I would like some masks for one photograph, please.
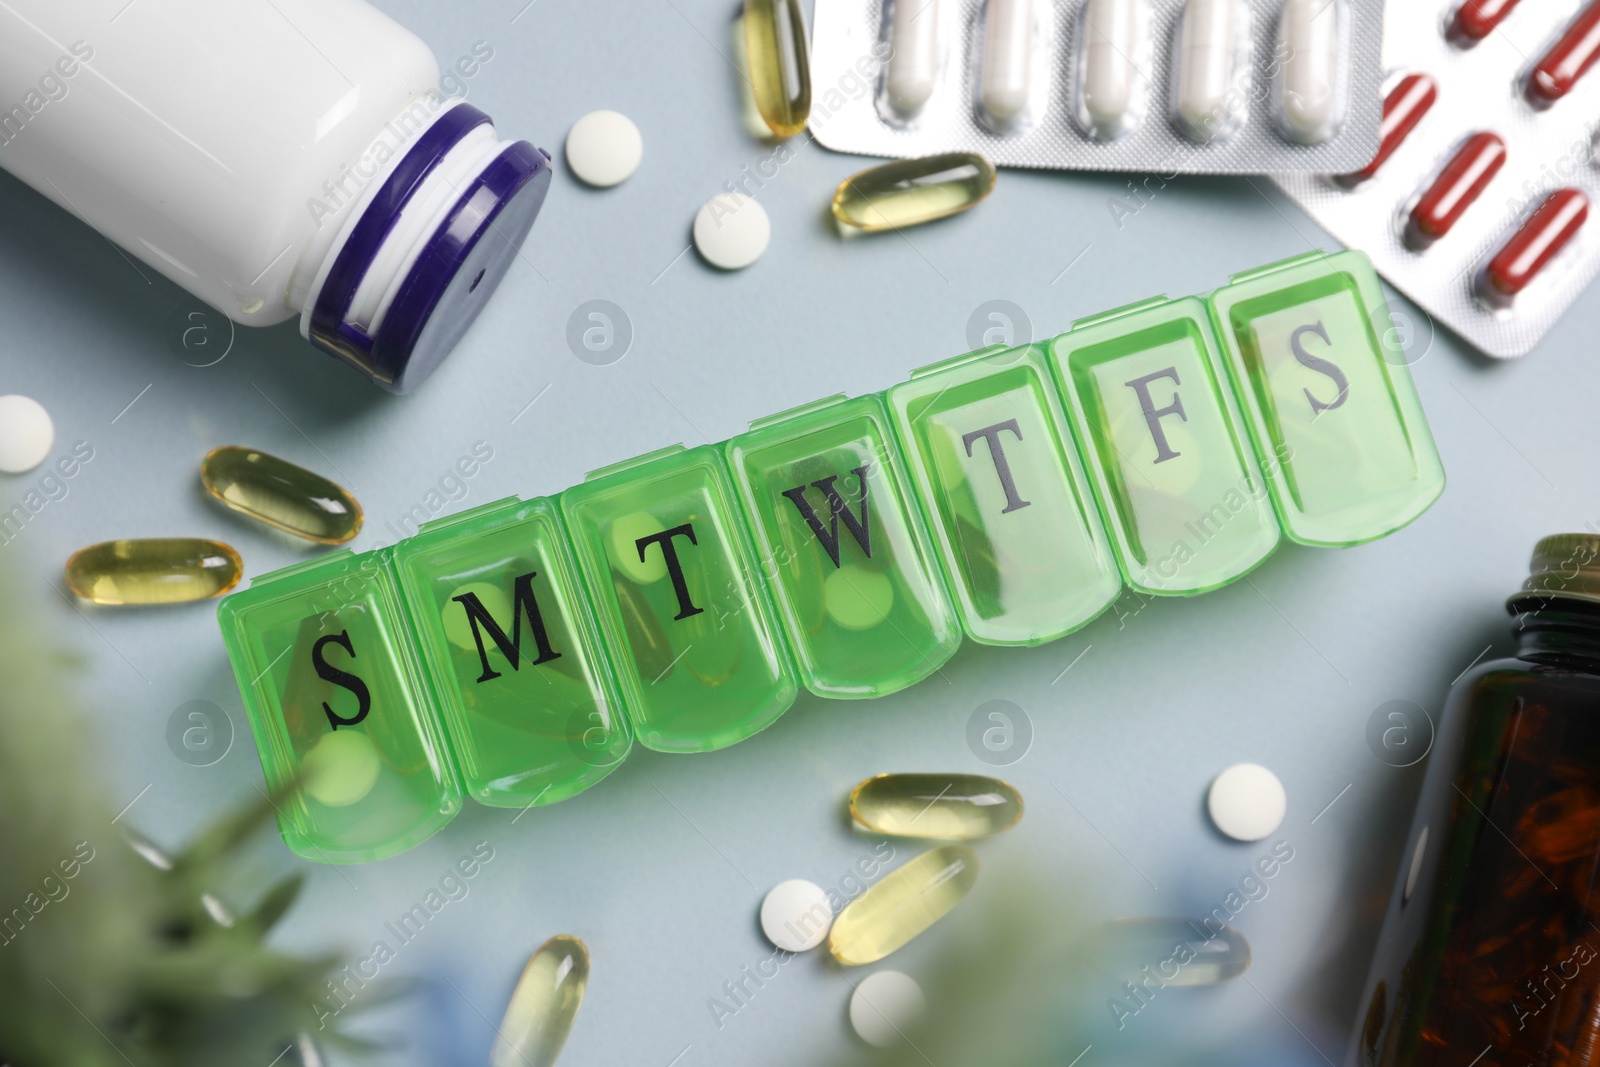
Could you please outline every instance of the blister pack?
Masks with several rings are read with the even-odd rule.
[[[811,65],[815,103],[810,127],[819,143],[837,151],[889,157],[913,157],[951,151],[976,151],[998,165],[1060,169],[1195,173],[1340,172],[1362,166],[1377,148],[1380,118],[1382,0],[816,0]]]
[[[1377,156],[1363,168],[1333,178],[1296,174],[1277,175],[1275,181],[1328,231],[1349,246],[1366,252],[1387,279],[1468,342],[1496,359],[1526,355],[1600,271],[1600,234],[1585,225],[1592,201],[1600,195],[1600,161],[1596,155],[1596,120],[1600,113],[1600,73],[1586,73],[1600,55],[1600,0],[1524,3],[1513,0],[1457,0],[1452,3],[1390,4],[1386,18],[1386,89],[1381,144]]]

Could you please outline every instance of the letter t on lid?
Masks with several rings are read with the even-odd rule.
[[[769,725],[791,705],[798,689],[787,649],[773,621],[764,578],[760,575],[719,451],[710,445],[687,450],[679,445],[594,472],[561,495],[561,509],[608,648],[616,683],[633,719],[639,743],[660,751],[707,751],[733,744]]]
[[[1054,640],[1086,624],[1115,600],[1123,585],[1048,368],[1043,345],[985,349],[919,369],[885,394],[917,496],[931,528],[965,633],[981,643],[1028,646]]]
[[[1330,254],[1315,252],[1237,275],[1208,299],[1222,343],[1228,369],[1259,454],[1277,458],[1264,469],[1274,506],[1285,533],[1296,542],[1321,546],[1348,546],[1384,537],[1421,515],[1443,492],[1445,475],[1407,365],[1403,320],[1393,319],[1370,261],[1359,251]]]

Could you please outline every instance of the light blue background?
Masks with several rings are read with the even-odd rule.
[[[813,956],[794,962],[719,1029],[706,1005],[725,982],[770,953],[753,921],[763,891],[790,876],[835,886],[876,840],[848,830],[839,805],[856,780],[884,770],[986,770],[965,741],[969,716],[991,698],[1020,705],[1036,732],[1029,752],[1004,772],[1029,801],[1021,828],[980,848],[986,866],[1025,860],[1131,914],[1209,911],[1265,848],[1225,842],[1204,821],[1203,792],[1214,773],[1239,759],[1263,762],[1284,779],[1295,858],[1237,921],[1255,946],[1249,979],[1160,1010],[1186,1056],[1339,1063],[1422,771],[1380,763],[1364,740],[1369,714],[1388,699],[1412,699],[1436,713],[1453,679],[1488,646],[1509,647],[1501,599],[1519,583],[1536,537],[1600,522],[1595,474],[1600,303],[1591,294],[1521,363],[1489,364],[1394,296],[1450,485],[1433,510],[1392,539],[1346,552],[1285,546],[1247,581],[1192,601],[1161,601],[1034,651],[966,646],[934,679],[873,703],[829,703],[805,696],[768,732],[720,754],[674,758],[642,751],[587,795],[522,817],[473,805],[426,845],[378,865],[317,869],[281,940],[296,951],[338,942],[362,952],[479,841],[496,857],[384,972],[423,978],[426,992],[379,1027],[410,1041],[394,1063],[481,1064],[511,985],[530,950],[553,933],[581,935],[594,953],[594,979],[563,1063],[703,1066],[828,1060],[855,1048],[844,1017],[850,977]],[[0,390],[38,397],[58,422],[57,454],[86,439],[95,458],[1,553],[28,569],[46,623],[88,661],[80,682],[113,798],[132,805],[123,820],[172,847],[216,813],[253,798],[261,776],[210,604],[151,612],[74,608],[61,596],[61,565],[75,547],[110,538],[182,533],[226,539],[257,575],[309,555],[202,498],[197,464],[215,444],[248,443],[348,484],[368,510],[358,550],[393,541],[387,525],[421,502],[477,440],[495,451],[451,511],[512,494],[554,493],[595,468],[676,441],[722,440],[759,417],[829,393],[878,391],[916,367],[967,349],[968,316],[991,298],[1016,302],[1045,337],[1080,317],[1153,295],[1208,291],[1233,272],[1332,243],[1263,179],[1175,179],[1119,225],[1109,204],[1128,194],[1128,176],[1004,172],[991,199],[966,216],[902,234],[843,241],[826,222],[835,184],[868,162],[801,144],[757,194],[773,220],[772,248],[752,269],[723,275],[685,251],[695,208],[772,153],[743,127],[727,0],[536,1],[513,21],[523,0],[383,0],[449,64],[482,39],[495,50],[468,90],[502,130],[558,150],[571,122],[592,108],[618,108],[639,123],[647,149],[639,174],[614,191],[589,191],[559,171],[528,246],[468,339],[419,393],[394,399],[303,344],[292,326],[241,334],[221,364],[194,369],[173,354],[189,298],[13,179],[0,174]],[[197,698],[225,707],[239,735],[226,759],[203,769],[179,762],[164,738],[174,708]],[[564,340],[569,314],[596,297],[624,307],[636,335],[625,359],[603,368],[576,359]],[[307,869],[273,839],[253,856],[259,869]],[[0,510],[22,500],[38,473],[0,479]],[[929,937],[892,962],[917,974],[939,938]]]

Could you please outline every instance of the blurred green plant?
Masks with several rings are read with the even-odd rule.
[[[170,860],[146,845],[141,859],[117,823],[95,764],[87,725],[66,694],[71,662],[50,649],[38,631],[37,618],[10,568],[0,566],[0,1063],[12,1067],[209,1067],[292,1062],[285,1053],[316,1020],[310,1007],[341,960],[333,953],[309,959],[290,958],[267,947],[267,935],[293,904],[302,885],[297,874],[261,892],[253,907],[234,916],[217,895],[241,845],[266,824],[276,797],[220,819]],[[355,1048],[363,1043],[325,1030],[317,1039]]]
[[[944,942],[925,973],[924,984],[929,1011],[902,1031],[903,1042],[868,1057],[867,1062],[884,1067],[1065,1067],[1088,1043],[1080,1036],[1082,1020],[1070,1006],[1088,996],[1091,980],[1084,943],[1091,909],[1083,894],[1050,890],[1042,880],[1020,870],[989,878],[988,891],[970,914],[950,929],[938,931]]]

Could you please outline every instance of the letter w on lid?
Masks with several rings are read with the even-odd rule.
[[[1075,435],[1085,454],[1093,487],[1128,584],[1141,591],[1159,594],[1197,594],[1230,582],[1259,564],[1274,549],[1280,534],[1266,497],[1266,487],[1223,372],[1220,351],[1204,304],[1196,299],[1157,299],[1077,322],[1050,345],[1051,361]]]
[[[960,628],[944,591],[929,539],[914,501],[882,402],[870,396],[851,399],[835,397],[758,421],[724,447],[760,560],[805,685],[816,695],[849,698],[880,696],[908,686],[938,669],[960,644]]]
[[[1407,366],[1402,321],[1393,318],[1369,261],[1359,252],[1311,254],[1238,275],[1208,299],[1256,450],[1277,460],[1265,468],[1273,505],[1290,539],[1310,545],[1348,546],[1383,537],[1421,515],[1443,491],[1444,473]]]
[[[835,486],[839,475],[832,474],[811,484],[826,497],[831,510],[829,525],[825,528],[805,494],[805,486],[801,485],[783,491],[782,495],[793,503],[835,566],[841,566],[838,525],[842,520],[866,557],[871,558],[870,528],[868,506],[868,475],[871,465],[865,464],[850,471],[858,484],[858,514],[853,514]]]

